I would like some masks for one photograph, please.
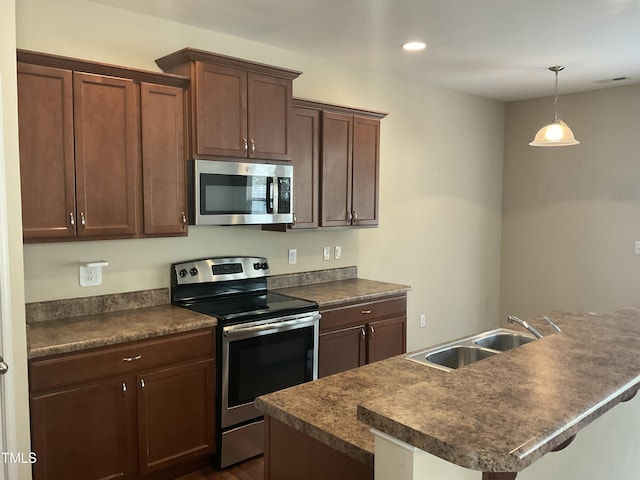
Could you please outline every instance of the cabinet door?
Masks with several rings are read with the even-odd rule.
[[[292,162],[295,174],[294,181],[294,221],[292,228],[296,229],[309,228],[314,228],[318,226],[319,196],[319,125],[319,111],[311,109],[296,107],[293,114],[292,157]]]
[[[128,398],[127,385],[125,381],[117,379],[31,398],[32,448],[38,458],[33,467],[34,480],[50,480],[125,479],[130,478],[128,453],[130,450]]]
[[[215,398],[215,372],[213,360],[170,368],[138,376],[138,444],[140,474],[144,474],[214,451],[215,445],[215,422],[214,418]]]
[[[76,186],[79,222],[78,229],[79,236],[96,237],[108,237],[133,236],[136,232],[136,169],[139,163],[138,118],[139,113],[135,86],[132,80],[74,72],[74,110],[76,165]]]
[[[187,235],[186,209],[186,182],[185,177],[186,161],[184,141],[185,136],[184,119],[184,93],[182,88],[141,83],[141,117],[144,212],[144,235]]]
[[[248,73],[248,111],[249,157],[254,158],[273,160],[291,160],[291,128],[290,121],[292,114],[292,84],[291,80],[252,73]]]
[[[352,182],[352,142],[353,116],[323,112],[322,156],[321,167],[322,172],[321,195],[322,200],[321,209],[321,226],[341,226],[350,225]]]
[[[19,135],[23,232],[24,240],[75,237],[75,188],[72,71],[41,66],[18,63],[18,92]]]
[[[196,80],[192,83],[192,87],[195,92],[195,119],[194,150],[197,155],[231,157],[248,157],[247,108],[247,75],[245,71],[233,68],[200,62],[196,62]]]
[[[364,326],[357,326],[327,333],[321,334],[319,338],[319,378],[344,371],[364,365],[366,362],[366,334]]]
[[[379,173],[379,140],[380,124],[379,120],[355,117],[353,129],[353,160],[352,203],[353,225],[378,225],[378,195]]]
[[[406,317],[399,317],[372,322],[367,325],[368,330],[367,335],[367,359],[369,363],[385,359],[406,352]]]

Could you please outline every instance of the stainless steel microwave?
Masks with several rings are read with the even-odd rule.
[[[253,224],[293,223],[293,169],[292,165],[245,163],[229,161],[190,160],[189,165],[189,193],[190,197],[189,220],[192,225],[230,225]]]

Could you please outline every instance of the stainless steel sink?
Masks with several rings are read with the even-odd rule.
[[[510,349],[516,348],[536,340],[534,336],[503,328],[499,328],[431,347],[427,349],[409,353],[405,355],[406,359],[435,368],[447,371],[463,367],[490,357]]]
[[[426,361],[445,367],[452,369],[456,369],[497,354],[498,352],[471,346],[451,346],[439,351],[425,355]]]
[[[531,342],[537,339],[535,337],[519,333],[499,332],[474,340],[474,344],[482,347],[500,351],[505,351]]]

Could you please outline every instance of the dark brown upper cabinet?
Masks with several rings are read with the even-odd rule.
[[[186,48],[156,60],[157,65],[164,71],[190,77],[190,113],[191,125],[189,152],[191,158],[241,158],[261,160],[290,160],[292,145],[292,81],[299,76],[300,72],[252,62],[195,49]]]
[[[187,202],[185,156],[186,158],[185,141],[186,132],[185,123],[185,90],[180,87],[142,82],[140,86],[141,100],[142,179],[143,183],[143,232],[145,236],[156,236],[187,235]]]
[[[294,98],[292,163],[294,167],[294,223],[289,225],[263,225],[263,229],[280,231],[326,227],[378,226],[380,120],[385,117],[386,113],[324,103],[306,99]]]
[[[144,236],[187,235],[185,172],[186,168],[184,94],[188,79],[179,76],[148,72],[47,54],[18,50],[18,103],[23,232],[24,242],[89,239],[134,238]]]
[[[379,184],[379,159],[380,119],[340,112],[324,111],[322,116],[321,195],[321,226],[378,226]]]

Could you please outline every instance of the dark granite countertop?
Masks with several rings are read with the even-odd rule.
[[[554,313],[550,317],[563,328],[562,333],[555,333],[540,317],[529,320],[546,338],[450,372],[441,371],[396,357],[259,398],[256,403],[265,413],[352,457],[373,465],[373,435],[368,431],[371,427],[458,465],[478,471],[520,471],[567,440],[592,421],[635,393],[640,384],[640,308],[628,308],[609,315]]]
[[[411,290],[409,286],[391,283],[370,280],[359,278],[354,278],[342,280],[332,281],[280,289],[277,292],[317,302],[321,308],[347,302],[352,302],[374,300],[381,297],[401,294],[405,294]]]
[[[217,319],[169,304],[169,288],[50,301],[27,304],[27,334],[29,359],[99,347],[213,326],[217,325]],[[270,288],[290,295],[315,301],[322,306],[338,303],[370,299],[410,291],[409,287],[389,283],[358,279],[356,266],[275,276],[269,279]]]
[[[27,325],[28,353],[29,359],[115,344],[215,326],[217,322],[216,318],[171,305],[159,305],[118,311],[35,322]]]

